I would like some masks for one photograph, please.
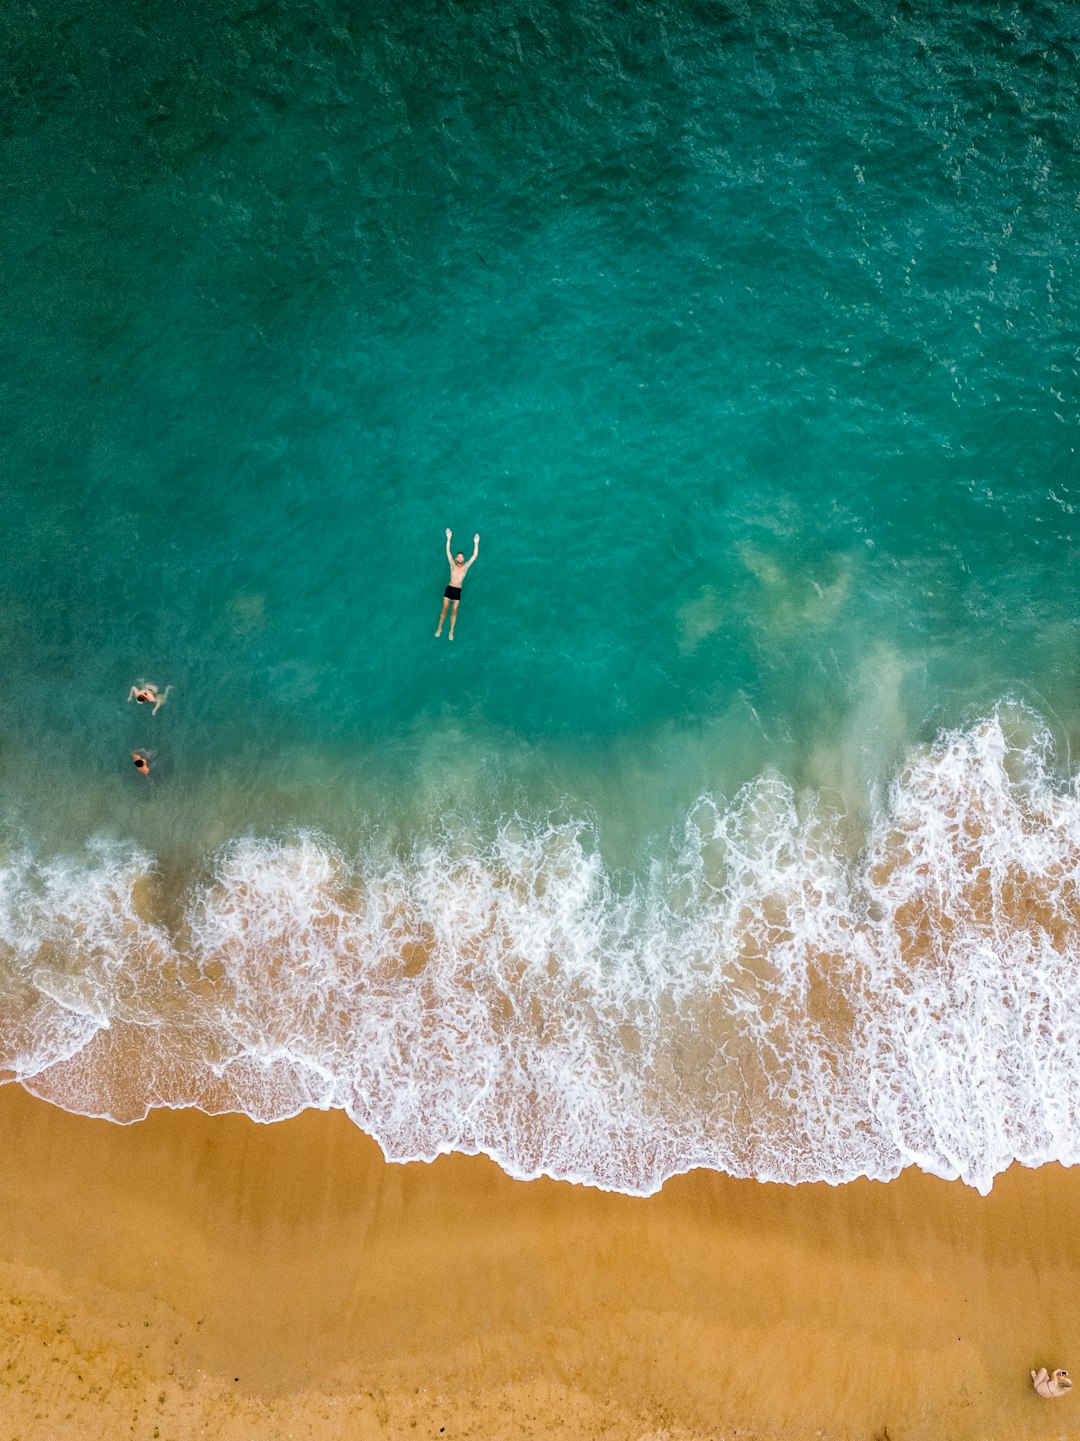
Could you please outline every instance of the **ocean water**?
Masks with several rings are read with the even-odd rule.
[[[986,1189],[1009,1162],[1080,1161],[1080,791],[1077,787],[1080,377],[1080,15],[1067,3],[574,3],[138,4],[113,0],[11,0],[0,9],[0,526],[0,1075],[73,1110],[131,1122],[155,1105],[241,1111],[268,1122],[312,1106],[342,1108],[396,1160],[482,1150],[523,1178],[544,1173],[638,1194],[695,1165],[783,1181],[890,1178],[909,1164]],[[461,549],[481,534],[453,642],[436,638],[448,526]],[[174,687],[156,718],[124,699],[140,678]],[[133,747],[151,751],[151,780],[133,774]]]

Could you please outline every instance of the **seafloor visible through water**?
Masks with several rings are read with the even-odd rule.
[[[0,1075],[72,1109],[128,1121],[155,1104],[241,1110],[268,1121],[307,1106],[342,1107],[395,1158],[484,1150],[510,1170],[641,1192],[694,1165],[783,1180],[890,1177],[910,1163],[985,1188],[1010,1161],[1080,1160],[1080,795],[1077,790],[1080,374],[1080,11],[1066,3],[507,4],[9,2],[0,11],[0,421],[2,469]],[[448,525],[464,550],[481,534],[453,642],[436,638]],[[158,716],[124,700],[139,678],[174,687]],[[149,782],[132,772],[133,747],[152,753]]]

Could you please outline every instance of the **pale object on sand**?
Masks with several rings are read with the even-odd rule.
[[[1056,1369],[1050,1374],[1044,1366],[1030,1372],[1034,1388],[1039,1395],[1049,1399],[1053,1399],[1068,1394],[1072,1387],[1072,1383],[1067,1371],[1061,1367]]]

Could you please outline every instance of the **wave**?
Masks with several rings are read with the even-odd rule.
[[[652,1194],[671,1175],[699,1167],[782,1182],[891,1178],[909,1165],[986,1190],[1010,1163],[1076,1162],[1080,1092],[1080,793],[1056,781],[1050,732],[1037,723],[1019,740],[1000,713],[912,753],[855,848],[844,819],[774,775],[762,776],[727,805],[702,796],[647,874],[628,879],[604,865],[594,825],[505,819],[485,840],[459,827],[400,856],[369,849],[349,856],[317,834],[232,841],[203,878],[171,897],[161,865],[133,847],[100,841],[75,858],[37,860],[26,846],[9,857],[0,880],[0,1075],[67,1109],[129,1123],[158,1106],[241,1112],[267,1123],[311,1107],[342,1109],[396,1161],[482,1151],[521,1179],[543,1174],[633,1194]]]

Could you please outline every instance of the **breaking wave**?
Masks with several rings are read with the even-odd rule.
[[[205,876],[172,898],[152,856],[102,841],[78,857],[44,861],[25,851],[8,857],[0,887],[0,1075],[71,1111],[132,1122],[157,1105],[243,1112],[266,1123],[311,1107],[344,1109],[393,1161],[484,1151],[515,1177],[553,1176],[634,1194],[651,1194],[670,1176],[698,1166],[784,1182],[892,1177],[909,1165],[986,1190],[1011,1161],[1076,1163],[1080,1090],[1080,792],[1055,781],[1051,737],[1043,727],[1016,741],[998,714],[912,754],[855,850],[843,821],[772,775],[747,786],[729,806],[702,796],[647,874],[628,879],[607,869],[590,825],[507,819],[483,840],[460,829],[397,857],[371,849],[350,857],[316,834],[232,841]]]

